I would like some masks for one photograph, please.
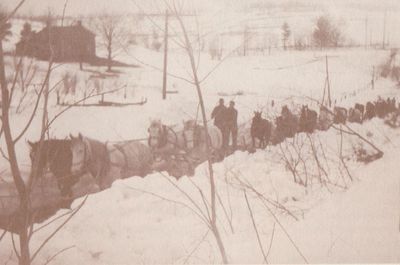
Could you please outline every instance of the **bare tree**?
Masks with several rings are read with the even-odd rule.
[[[340,30],[332,21],[329,17],[325,16],[322,16],[317,19],[314,31],[313,32],[313,39],[315,43],[320,49],[330,47],[338,47],[341,43],[343,39],[343,38],[342,34]]]
[[[289,26],[287,22],[284,22],[283,26],[282,24],[282,38],[284,50],[288,49],[287,48],[287,45],[289,38],[291,34],[291,31]]]
[[[212,159],[210,138],[206,137],[206,149],[208,165],[208,171],[210,182],[210,197],[211,208],[210,223],[210,228],[217,242],[221,255],[223,263],[228,263],[226,252],[219,230],[217,224],[216,197],[217,192],[215,183],[214,174],[212,163]],[[184,36],[185,49],[189,58],[192,72],[193,76],[193,83],[196,89],[199,101],[202,117],[203,123],[205,130],[207,136],[208,134],[207,119],[200,82],[197,71],[198,68],[195,59],[194,51],[190,40],[184,23],[182,19],[174,2],[174,6],[170,8],[172,12],[177,18],[182,31]]]
[[[19,238],[19,244],[18,248],[13,240],[14,251],[20,265],[26,265],[31,264],[43,248],[64,226],[79,210],[83,205],[85,201],[76,209],[67,214],[67,219],[53,231],[41,244],[34,252],[30,247],[30,243],[32,236],[41,228],[34,230],[34,224],[37,218],[38,205],[34,206],[34,202],[33,197],[40,188],[39,159],[35,159],[29,175],[24,176],[20,169],[21,164],[17,157],[16,147],[33,123],[34,117],[39,116],[41,121],[39,146],[37,155],[40,156],[45,152],[43,146],[45,138],[49,133],[50,124],[62,114],[57,114],[50,121],[48,115],[48,110],[49,95],[55,88],[50,86],[50,77],[53,70],[53,61],[51,56],[44,76],[31,108],[29,118],[19,132],[11,129],[11,125],[16,122],[17,115],[9,111],[13,105],[13,94],[18,84],[23,85],[31,81],[21,73],[22,56],[13,71],[13,82],[7,82],[6,73],[5,55],[3,49],[3,42],[10,31],[10,20],[18,9],[22,6],[25,0],[21,0],[11,13],[0,12],[0,75],[1,97],[1,128],[0,137],[4,135],[4,141],[7,149],[5,152],[0,148],[1,152],[8,162],[11,173],[16,190],[17,197],[12,198],[14,206],[7,209],[10,214],[8,218],[8,224],[2,223],[2,229],[10,231],[13,238],[13,233],[17,233]],[[6,232],[3,232],[0,238],[3,238]],[[61,198],[54,199],[62,202]],[[47,206],[47,202],[42,202]],[[19,77],[20,82],[17,81]]]
[[[127,38],[126,33],[124,27],[123,20],[120,16],[108,14],[104,14],[98,18],[95,22],[95,27],[99,35],[101,40],[101,44],[107,51],[107,71],[111,71],[113,64],[113,59],[118,52],[126,46]]]

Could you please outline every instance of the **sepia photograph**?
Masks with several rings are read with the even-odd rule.
[[[0,0],[0,265],[226,264],[321,264],[400,263],[400,0]]]

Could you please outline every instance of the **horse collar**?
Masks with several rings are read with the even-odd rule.
[[[158,144],[158,148],[161,148],[167,144],[167,140],[168,136],[167,126],[166,125],[162,125],[161,131],[162,131],[160,136],[160,140]]]
[[[82,175],[89,171],[89,167],[91,156],[91,149],[89,141],[87,139],[83,139],[84,148],[84,152],[83,163],[81,171],[82,172],[81,175]]]

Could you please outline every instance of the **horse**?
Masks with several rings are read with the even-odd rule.
[[[288,105],[286,105],[282,107],[281,114],[282,119],[279,120],[280,122],[279,126],[277,125],[279,131],[279,127],[283,131],[285,138],[292,138],[297,133],[298,129],[298,117],[291,113],[291,112],[287,106]]]
[[[365,108],[363,104],[355,103],[354,109],[360,110],[359,111],[361,115],[361,119],[363,120],[364,118],[364,112]]]
[[[380,97],[378,97],[377,101],[375,103],[375,107],[376,115],[380,118],[384,118],[387,112],[387,104],[385,100],[384,100]]]
[[[390,113],[385,117],[385,120],[384,123],[393,128],[399,128],[400,126],[400,111],[398,110],[396,110]]]
[[[83,136],[79,133],[77,137],[70,135],[71,140],[72,162],[71,172],[75,176],[81,176],[88,173],[92,176],[101,190],[111,187],[112,183],[117,179],[121,179],[133,176],[139,176],[143,177],[147,174],[151,172],[151,166],[153,162],[153,157],[149,147],[137,141],[129,141],[113,143],[114,144],[100,142],[100,141]]]
[[[303,105],[302,107],[299,121],[298,132],[303,132],[310,133],[314,132],[315,129],[317,125],[317,121],[318,115],[316,111],[312,110],[309,109],[307,105]]]
[[[149,135],[148,142],[149,147],[157,154],[166,155],[172,155],[184,151],[186,148],[186,142],[182,131],[176,131],[170,127],[165,125],[159,120],[153,120],[150,124],[148,131]]]
[[[220,129],[214,125],[208,124],[207,127],[208,137],[206,134],[205,126],[199,125],[195,120],[183,121],[183,144],[187,153],[192,153],[192,151],[199,151],[206,155],[207,141],[209,141],[209,146],[211,153],[214,157],[214,158],[219,159],[222,154],[223,141],[222,140],[222,133]]]
[[[334,113],[333,113],[326,107],[322,105],[320,107],[320,112],[318,120],[318,129],[324,131],[328,130],[332,125],[334,122]]]
[[[391,113],[396,111],[396,99],[393,97],[392,99],[388,98],[387,101],[388,109],[388,113]]]
[[[349,112],[348,121],[350,122],[359,123],[361,124],[363,120],[363,118],[360,110],[359,109],[351,108],[350,107]]]
[[[272,124],[271,122],[267,120],[262,118],[261,115],[263,113],[255,111],[254,116],[252,120],[251,129],[252,147],[255,148],[255,138],[259,139],[259,142],[260,148],[266,149],[265,148],[268,144],[271,136],[272,128]]]
[[[376,115],[376,109],[374,103],[371,102],[367,102],[366,107],[365,115],[364,116],[364,120],[369,120],[375,117]]]
[[[77,183],[78,179],[71,174],[72,161],[71,140],[50,139],[36,142],[27,141],[30,147],[31,171],[38,177],[43,177],[47,169],[56,177],[58,187],[63,197],[71,197],[72,193],[71,189],[73,185]]]
[[[272,127],[271,142],[274,145],[278,144],[284,141],[286,138],[283,127],[284,125],[283,118],[282,116],[278,116],[275,118],[275,122]]]
[[[347,109],[342,107],[336,107],[338,106],[334,107],[334,121],[332,121],[336,124],[345,124],[345,123],[347,119],[348,113],[347,114]]]

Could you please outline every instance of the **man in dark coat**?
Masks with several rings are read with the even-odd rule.
[[[227,137],[226,120],[226,113],[227,109],[224,104],[224,99],[220,98],[219,101],[219,105],[216,106],[213,111],[210,118],[214,119],[214,125],[219,128],[222,134],[222,138],[223,148],[227,147],[227,142],[228,142],[229,142],[229,138],[230,137]]]
[[[222,133],[224,132],[225,122],[226,118],[225,117],[227,108],[225,107],[224,103],[224,99],[221,98],[219,101],[219,105],[215,107],[213,111],[212,110],[211,118],[214,119],[214,125],[220,129]]]
[[[229,107],[227,108],[226,113],[226,128],[227,136],[226,143],[228,146],[230,135],[232,135],[232,145],[234,150],[236,149],[237,145],[237,141],[238,125],[237,120],[238,112],[234,107],[235,104],[234,101],[230,101]]]

